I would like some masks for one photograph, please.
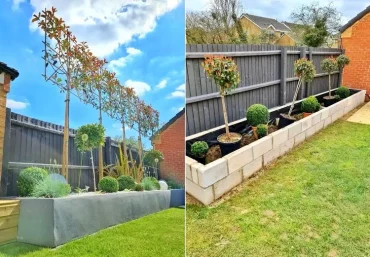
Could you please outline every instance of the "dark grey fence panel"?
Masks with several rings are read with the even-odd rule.
[[[293,67],[295,61],[302,57],[312,59],[317,71],[317,76],[312,83],[305,83],[300,90],[299,100],[313,94],[317,94],[328,90],[328,76],[321,71],[320,62],[325,58],[339,55],[342,51],[341,49],[290,47],[286,47],[271,45],[211,45],[186,45],[186,52],[186,96],[187,136],[219,126],[224,124],[219,90],[214,81],[207,78],[202,65],[205,54],[215,55],[219,54],[231,56],[237,64],[240,75],[240,83],[237,89],[227,96],[226,100],[229,122],[244,118],[246,109],[254,103],[261,103],[270,108],[291,102],[297,81],[294,75]],[[338,87],[338,73],[332,75],[332,88]]]

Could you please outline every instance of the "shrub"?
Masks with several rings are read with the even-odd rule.
[[[142,181],[142,183],[141,183],[146,191],[156,190],[160,190],[160,185],[158,181],[153,177],[145,177]]]
[[[168,180],[167,182],[166,180],[169,189],[182,189],[183,187],[182,185],[172,180]]]
[[[46,178],[35,185],[34,189],[32,193],[32,196],[36,197],[53,198],[57,198],[66,196],[71,192],[71,188],[69,184],[66,184],[59,181],[50,179],[51,178]]]
[[[138,191],[144,191],[144,188],[142,184],[136,184],[135,187],[135,189],[133,190]]]
[[[194,142],[191,146],[191,152],[194,156],[199,157],[203,157],[207,152],[209,148],[207,143],[204,141],[196,141],[198,142]]]
[[[118,176],[117,182],[118,180],[119,190],[120,191],[122,191],[127,189],[130,190],[134,190],[135,188],[135,183],[134,179],[130,176],[127,176],[123,175],[119,177]]]
[[[118,180],[112,177],[107,176],[107,177],[102,178],[99,182],[98,186],[99,190],[104,191],[102,192],[110,193],[117,192],[119,188]]]
[[[337,64],[339,68],[343,68],[350,63],[350,60],[346,55],[342,54],[338,56],[336,60],[337,62]]]
[[[269,113],[267,107],[261,104],[254,104],[247,109],[247,120],[250,125],[255,127],[260,124],[267,124],[269,119]]]
[[[259,124],[256,129],[256,132],[258,136],[258,138],[261,138],[267,135],[268,131],[268,126],[264,124]]]
[[[145,153],[143,160],[144,164],[148,166],[153,166],[153,168],[156,164],[155,159],[158,159],[158,161],[162,161],[164,159],[163,155],[160,151],[152,149],[151,150]]]
[[[336,95],[339,95],[340,99],[342,99],[346,98],[350,96],[350,91],[347,87],[343,86],[340,86],[336,91]]]
[[[19,195],[23,197],[30,196],[31,196],[32,193],[36,184],[46,179],[48,175],[47,171],[43,169],[35,167],[28,167],[30,168],[23,169],[20,173],[19,178],[17,182],[18,192],[19,190]]]
[[[320,108],[320,104],[316,98],[317,97],[311,96],[308,97],[302,101],[301,107],[301,111],[304,112],[309,113],[313,113],[319,110]]]

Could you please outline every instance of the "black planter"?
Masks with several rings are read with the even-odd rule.
[[[334,104],[338,101],[335,97],[331,96],[332,97],[326,96],[324,97],[323,98],[324,106],[327,107],[328,107]]]
[[[279,117],[280,117],[278,127],[280,129],[285,127],[295,122],[297,120],[293,119],[295,118],[289,117],[285,114],[283,114],[281,113]]]
[[[196,161],[200,163],[205,164],[206,155],[203,156],[205,157],[198,157],[192,156],[192,158],[196,160]]]
[[[218,142],[221,150],[222,156],[224,156],[234,151],[239,149],[242,137],[236,142],[228,143],[220,142],[218,138],[224,134],[222,134],[218,136],[217,139]]]

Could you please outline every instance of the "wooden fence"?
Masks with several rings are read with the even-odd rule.
[[[16,182],[22,169],[32,166],[45,168],[51,173],[61,173],[61,166],[63,135],[63,126],[58,125],[30,118],[16,113],[12,113],[10,109],[7,109],[4,145],[2,185],[2,195],[12,196],[17,195],[17,187]],[[79,181],[81,189],[88,185],[92,190],[93,186],[92,166],[89,152],[82,154],[78,152],[74,141],[76,130],[70,128],[69,149],[69,174],[68,181],[74,189],[79,186]],[[104,165],[115,164],[119,157],[119,143],[107,136],[103,150],[103,159]],[[96,148],[93,152],[95,169],[96,181],[98,181],[98,151]],[[146,171],[149,175],[153,175],[159,172],[151,167],[146,167]],[[135,149],[132,149],[133,158],[137,159],[137,153]],[[81,179],[79,180],[79,175],[81,171]]]
[[[325,58],[343,53],[342,49],[323,48],[289,47],[270,45],[208,45],[186,45],[186,136],[192,135],[224,124],[221,102],[218,88],[212,80],[207,78],[201,64],[204,60],[204,55],[224,55],[232,57],[237,64],[241,79],[239,87],[228,95],[226,99],[229,122],[235,121],[245,117],[246,109],[251,105],[257,103],[263,104],[270,108],[283,105],[292,101],[295,88],[298,78],[294,76],[293,68],[295,60],[305,57],[313,61],[317,73],[313,82],[302,86],[299,95],[299,100],[310,95],[328,91],[328,74],[323,72],[319,63]],[[337,72],[332,75],[333,89],[339,85],[341,73]]]

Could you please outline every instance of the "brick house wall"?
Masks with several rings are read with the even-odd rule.
[[[152,141],[153,148],[162,152],[164,159],[160,164],[160,179],[167,179],[173,180],[184,185],[185,177],[185,172],[184,174],[185,166],[185,112],[186,111],[182,110],[171,120],[166,124],[164,128],[160,130],[160,132]]]
[[[364,13],[354,18],[357,20],[352,20],[351,24],[348,25],[341,30],[341,40],[342,48],[345,49],[345,53],[350,59],[350,64],[344,69],[343,76],[343,80],[342,84],[351,88],[362,89],[367,90],[367,93],[370,94],[370,24],[370,9],[368,6],[368,13]]]

